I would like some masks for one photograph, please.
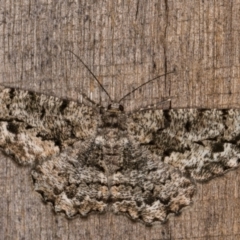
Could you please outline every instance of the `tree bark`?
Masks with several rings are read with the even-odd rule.
[[[72,51],[82,59],[100,81],[113,100],[118,100],[124,95],[146,81],[164,73],[176,70],[175,74],[170,74],[144,86],[141,90],[135,92],[124,100],[125,111],[132,111],[171,98],[171,104],[160,104],[159,108],[239,108],[240,24],[240,0],[221,0],[217,1],[189,0],[118,1],[110,0],[97,1],[69,0],[41,0],[37,1],[25,0],[18,1],[0,0],[1,11],[0,30],[0,73],[0,81],[2,85],[20,88],[80,101],[82,92],[105,107],[110,100],[88,71],[75,56],[67,50]],[[2,212],[0,219],[0,236],[4,239],[122,239],[148,239],[152,240],[183,239],[240,239],[240,227],[239,223],[240,209],[240,188],[239,169],[204,184],[197,184],[197,190],[192,205],[184,209],[179,216],[170,216],[166,224],[147,227],[138,222],[133,222],[124,216],[118,216],[110,213],[69,220],[62,215],[53,213],[51,204],[43,204],[40,195],[33,190],[30,169],[20,167],[8,157],[1,154],[0,169],[0,208]]]

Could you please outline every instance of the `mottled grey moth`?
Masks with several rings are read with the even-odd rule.
[[[1,87],[0,92],[0,146],[4,152],[12,156],[19,164],[31,166],[34,185],[35,190],[40,193],[46,201],[52,202],[55,212],[63,212],[70,218],[76,215],[86,216],[92,212],[103,212],[108,210],[128,215],[131,219],[143,221],[146,225],[155,222],[164,222],[170,213],[178,213],[185,206],[190,204],[195,188],[195,181],[203,182],[224,173],[228,170],[238,166],[240,155],[240,110],[215,110],[183,109],[173,110],[147,109],[130,113],[125,113],[122,105],[118,102],[111,102],[107,108],[94,106],[35,93],[11,88]]]

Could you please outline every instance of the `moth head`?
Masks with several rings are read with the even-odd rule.
[[[124,112],[124,108],[123,105],[120,104],[115,102],[111,102],[106,108],[104,107],[100,107],[100,114],[112,114],[116,115],[117,114],[122,113]]]
[[[123,130],[123,131],[127,128],[125,127],[126,119],[126,115],[125,115],[123,106],[120,104],[115,102],[111,102],[108,106],[107,108],[100,108],[101,119],[102,121],[100,126],[103,127],[105,127],[109,129],[111,128],[111,133],[113,130],[113,128],[115,128],[119,130]]]
[[[109,104],[107,108],[107,112],[116,113],[123,112],[124,110],[124,109],[123,105],[122,105],[118,103],[113,102]]]

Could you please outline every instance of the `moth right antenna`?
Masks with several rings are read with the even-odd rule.
[[[167,75],[175,72],[175,69],[173,69],[173,71],[160,75],[152,79],[151,79],[148,81],[142,84],[136,88],[132,90],[132,91],[128,93],[119,100],[119,103],[128,96],[130,95],[137,90],[147,84],[163,76],[166,76]]]
[[[65,50],[68,51],[74,55],[86,68],[91,74],[97,82],[99,85],[107,95],[109,98],[112,103],[112,100],[110,96],[103,86],[94,74],[90,69],[82,60],[80,57],[70,50]]]

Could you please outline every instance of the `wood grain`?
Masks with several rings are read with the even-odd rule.
[[[129,111],[171,98],[171,108],[239,108],[240,88],[239,68],[240,36],[240,0],[221,0],[217,1],[187,0],[120,1],[108,0],[99,1],[93,0],[41,0],[37,1],[25,0],[16,1],[0,0],[0,60],[0,83],[7,86],[12,86],[81,101],[80,93],[83,92],[97,102],[105,105],[110,101],[83,65],[67,50],[71,50],[85,62],[98,78],[109,93],[112,99],[118,100],[125,94],[144,82],[161,74],[176,69],[176,73],[167,75],[137,91],[124,101],[125,109]],[[0,168],[0,208],[2,212],[0,219],[0,235],[2,239],[111,239],[148,239],[152,240],[199,239],[240,239],[240,205],[239,170],[230,172],[205,184],[198,184],[198,190],[193,205],[185,209],[179,217],[171,216],[166,224],[149,227],[133,222],[125,217],[112,214],[92,215],[86,219],[78,218],[70,221],[61,215],[54,215],[50,206],[42,203],[40,195],[33,191],[29,169],[20,167],[8,157],[1,155]]]

